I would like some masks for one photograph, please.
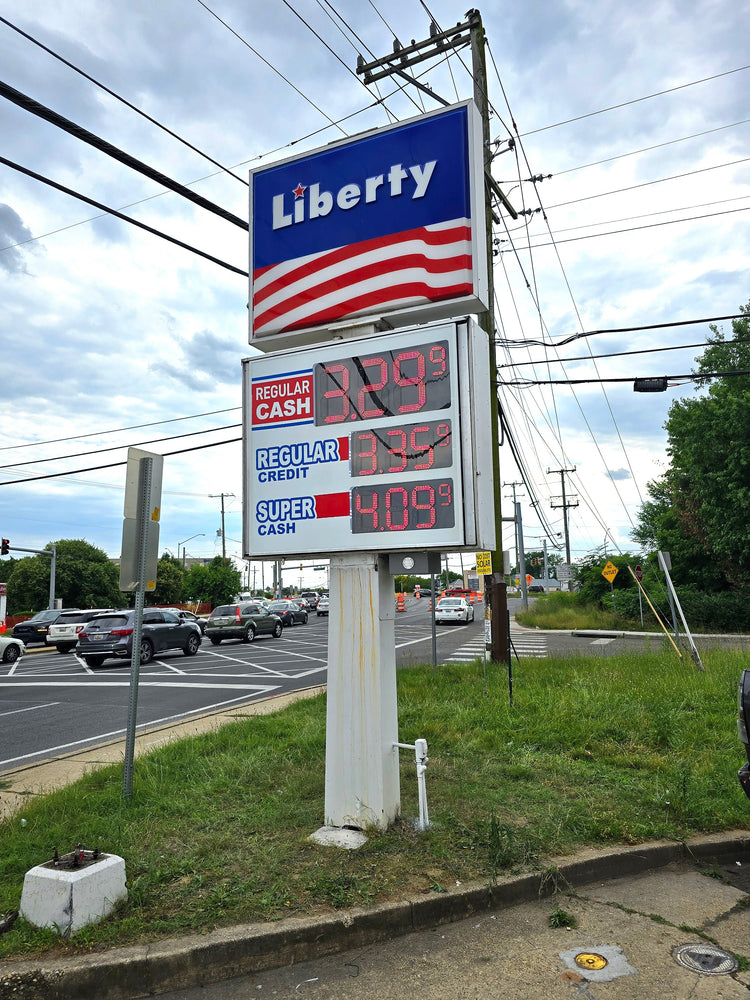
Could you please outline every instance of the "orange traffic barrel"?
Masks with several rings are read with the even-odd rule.
[[[397,611],[405,611],[405,598],[403,593],[399,593],[397,596]]]

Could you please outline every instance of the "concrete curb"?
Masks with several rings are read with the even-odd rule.
[[[633,847],[601,850],[585,849],[572,856],[557,860],[542,872],[501,879],[495,885],[475,884],[458,887],[443,894],[416,897],[364,909],[358,908],[316,918],[287,918],[277,923],[241,925],[192,936],[56,960],[42,958],[0,965],[0,1000],[100,1000],[105,982],[107,1000],[124,1000],[193,987],[313,959],[459,920],[478,912],[505,908],[598,881],[636,874],[673,863],[695,863],[739,852],[746,853],[750,864],[750,831],[732,831],[720,834],[696,836],[683,843],[659,841]]]

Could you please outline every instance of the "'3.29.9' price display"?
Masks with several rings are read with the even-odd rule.
[[[355,487],[352,491],[352,533],[393,532],[417,529],[452,528],[455,522],[453,479],[446,479],[430,481],[401,482],[397,485],[384,484]]]

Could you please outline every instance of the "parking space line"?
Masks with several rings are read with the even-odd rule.
[[[54,703],[46,703],[39,705],[31,706],[24,708],[11,710],[4,712],[0,712],[0,717],[23,713],[25,712],[34,711],[50,707],[57,707],[60,703],[56,702]]]

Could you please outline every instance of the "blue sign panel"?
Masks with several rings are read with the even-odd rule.
[[[406,323],[425,310],[424,320],[482,309],[486,280],[483,199],[476,196],[482,161],[476,110],[469,102],[251,172],[251,338],[323,328],[354,318],[402,313]]]

